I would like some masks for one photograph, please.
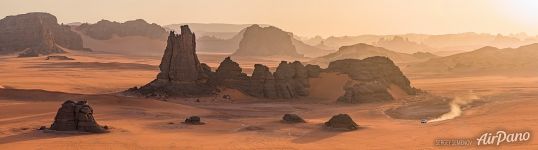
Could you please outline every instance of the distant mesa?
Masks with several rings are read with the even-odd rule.
[[[295,47],[292,42],[292,38],[291,34],[280,29],[272,26],[266,27],[261,27],[258,25],[254,25],[247,28],[244,33],[243,37],[239,44],[239,48],[234,52],[233,56],[258,56],[262,57],[273,56],[281,56],[300,57],[304,56],[298,53]]]
[[[411,65],[408,69],[415,72],[451,73],[478,73],[499,74],[522,73],[538,73],[538,63],[535,58],[538,58],[538,44],[530,44],[532,45],[527,45],[516,48],[507,48],[501,49],[489,46],[478,49],[473,51],[442,57],[430,59],[431,60]]]
[[[197,40],[199,46],[199,50],[206,52],[231,53],[234,53],[233,56],[249,56],[253,57],[274,56],[281,56],[293,58],[302,57],[317,57],[331,53],[329,51],[312,46],[294,38],[292,33],[284,31],[276,27],[264,25],[256,25],[256,24],[245,28],[236,33],[237,34],[230,38],[226,38],[215,36],[203,36],[198,39]]]
[[[133,20],[122,23],[117,22],[113,22],[106,20],[102,20],[94,24],[84,23],[75,28],[86,35],[92,38],[100,40],[107,40],[112,38],[115,36],[121,37],[132,36],[140,36],[149,38],[154,39],[160,39],[165,40],[167,35],[166,30],[160,26],[156,24],[150,24],[145,21],[146,20],[139,19]]]
[[[357,103],[375,101],[381,101],[394,99],[387,90],[395,86],[406,91],[409,94],[414,94],[414,90],[407,79],[393,62],[387,58],[383,57],[368,58],[364,60],[358,60],[352,59],[332,62],[330,67],[324,70],[320,67],[316,65],[304,65],[298,61],[291,62],[283,61],[278,65],[275,72],[271,72],[267,66],[260,64],[255,64],[253,72],[251,76],[245,74],[239,64],[230,57],[225,58],[220,64],[216,71],[212,71],[208,65],[199,62],[196,53],[196,46],[195,35],[190,30],[188,26],[182,26],[180,35],[170,31],[167,46],[160,65],[160,72],[155,80],[139,88],[135,87],[128,90],[124,93],[152,97],[162,98],[173,97],[192,97],[217,96],[222,88],[227,88],[236,89],[245,94],[254,97],[268,99],[293,99],[308,96],[310,93],[310,78],[319,78],[321,72],[337,72],[347,74],[355,81],[360,83],[352,84],[350,88],[346,87],[342,89],[327,89],[330,90],[346,90],[346,95],[342,95],[341,102]],[[370,91],[370,87],[376,88]]]
[[[375,46],[382,47],[388,49],[393,50],[397,52],[408,53],[425,52],[429,52],[434,51],[434,49],[426,45],[417,43],[418,42],[411,41],[407,38],[400,36],[395,36],[391,38],[385,37],[386,38],[381,38],[376,42],[374,44]]]
[[[47,13],[37,13],[30,13],[13,16],[8,16],[0,20],[0,54],[5,54],[20,53],[19,57],[36,57],[40,55],[46,55],[54,53],[61,53],[65,52],[64,49],[89,51],[89,49],[84,48],[81,37],[76,33],[71,30],[70,26],[58,24],[55,16]]]
[[[358,43],[360,44],[356,44],[348,46],[344,46],[340,47],[338,51],[331,53],[327,55],[316,58],[309,62],[313,64],[318,64],[324,66],[328,64],[333,61],[347,59],[364,59],[370,57],[376,56],[380,56],[387,57],[394,61],[398,63],[407,62],[415,62],[423,60],[424,58],[417,57],[413,55],[404,53],[396,52],[380,47],[378,47],[362,43]]]

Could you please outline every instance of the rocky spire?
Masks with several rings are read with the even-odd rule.
[[[174,31],[171,31],[167,42],[167,46],[164,53],[160,66],[159,66],[161,71],[156,78],[170,81],[183,82],[190,82],[198,80],[201,77],[200,74],[203,70],[196,54],[195,34],[191,31],[187,25],[183,25],[185,26],[181,26],[181,34],[175,34]]]

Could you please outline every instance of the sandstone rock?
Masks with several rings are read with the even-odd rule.
[[[201,65],[196,54],[195,34],[191,32],[188,26],[182,26],[181,30],[181,34],[176,35],[172,30],[168,38],[167,46],[164,53],[161,63],[159,67],[161,71],[157,77],[158,79],[162,79],[171,81],[188,82],[193,82],[199,79],[200,73],[204,73]]]
[[[322,70],[320,66],[319,65],[315,65],[307,64],[305,67],[306,71],[307,69],[308,77],[312,78],[319,77],[320,73]]]
[[[215,73],[215,79],[214,79],[217,85],[224,86],[230,88],[238,89],[242,91],[247,91],[249,87],[249,78],[246,74],[242,72],[242,68],[240,67],[238,63],[234,62],[230,57],[226,57],[220,64]]]
[[[306,122],[305,120],[300,117],[296,114],[285,114],[282,119],[285,123],[302,123]]]
[[[220,64],[216,71],[216,77],[222,80],[228,79],[243,80],[248,80],[248,76],[244,73],[242,72],[242,68],[240,67],[238,63],[234,62],[230,57],[226,57]]]
[[[393,99],[386,89],[392,84],[398,86],[408,94],[415,95],[417,90],[410,85],[410,81],[406,78],[397,66],[389,59],[385,57],[375,56],[377,57],[370,57],[362,60],[354,59],[348,59],[331,62],[327,70],[330,71],[343,73],[349,75],[349,77],[356,82],[348,82],[344,88],[346,93],[337,100],[343,102],[356,103],[378,101],[384,101]]]
[[[345,114],[339,114],[334,116],[329,120],[330,121],[325,122],[325,127],[332,129],[345,130],[355,130],[359,127],[358,126],[352,119],[349,115]]]
[[[275,81],[273,76],[268,67],[261,64],[256,64],[254,65],[254,69],[250,82],[250,86],[247,92],[250,95],[255,97],[276,98],[277,98],[277,95],[275,85]]]
[[[292,42],[292,38],[291,33],[286,32],[278,28],[272,26],[268,27],[261,27],[258,25],[252,25],[246,29],[240,42],[239,47],[233,55],[240,56],[257,56],[261,57],[274,56],[302,57],[302,55],[298,54],[295,47]]]
[[[197,125],[201,125],[206,123],[201,122],[201,118],[198,116],[191,116],[187,118],[186,118],[184,122],[184,123],[188,124]]]
[[[93,109],[88,105],[86,101],[80,101],[76,102],[69,100],[63,103],[61,107],[58,111],[56,115],[54,123],[50,127],[51,130],[62,131],[79,131],[86,132],[99,133],[108,132],[104,128],[98,125],[93,116]]]
[[[55,16],[47,13],[28,13],[14,16],[8,16],[1,20],[0,21],[0,54],[17,53],[22,51],[21,57],[40,55],[44,55],[52,53],[60,53],[64,51],[60,49],[56,45],[73,50],[90,50],[83,48],[82,38],[77,33],[73,32],[69,26],[58,24]]]
[[[293,63],[287,63],[286,61],[282,61],[277,68],[274,75],[276,82],[276,91],[280,98],[288,99],[293,98],[299,96],[308,96],[308,75],[305,68],[301,63],[297,61]]]
[[[214,95],[216,88],[214,85],[208,83],[210,78],[214,76],[211,72],[210,67],[204,64],[201,64],[196,54],[195,34],[191,32],[188,26],[182,26],[180,34],[176,35],[172,30],[170,33],[167,44],[161,63],[159,67],[161,72],[157,75],[157,79],[142,87],[135,91],[126,91],[130,93],[136,93],[151,97],[158,97],[165,98],[171,96],[190,97]]]

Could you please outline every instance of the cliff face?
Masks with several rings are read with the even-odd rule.
[[[282,56],[299,57],[303,56],[297,53],[296,49],[292,42],[292,38],[291,34],[280,29],[272,26],[268,27],[261,27],[258,25],[253,25],[245,29],[243,37],[239,44],[239,48],[237,50],[233,55],[238,56],[263,56],[261,57],[270,56]]]
[[[64,52],[58,46],[74,50],[89,50],[83,48],[83,43],[80,35],[72,31],[68,25],[59,25],[55,16],[47,13],[28,13],[26,14],[12,16],[8,16],[1,20],[0,21],[0,54],[23,52],[22,56],[35,56],[45,54]]]
[[[82,24],[76,28],[78,30],[92,38],[100,40],[107,40],[112,38],[115,36],[123,37],[130,36],[141,36],[150,38],[155,39],[166,39],[166,33],[165,29],[160,26],[156,24],[150,24],[145,21],[141,19],[136,19],[138,20],[127,21],[123,23],[116,22],[112,22],[107,20],[102,20],[94,24],[90,24],[86,23]]]

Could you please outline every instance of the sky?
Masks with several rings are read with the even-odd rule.
[[[525,32],[531,35],[538,35],[538,0],[0,0],[0,17],[31,12],[47,12],[56,16],[60,23],[83,22],[94,23],[102,19],[123,22],[128,20],[143,19],[151,23],[162,25],[181,23],[221,23],[244,24],[269,24],[301,36],[311,36],[320,35],[324,37],[369,34],[400,34],[411,33],[440,34],[470,32],[500,34],[518,33]]]

